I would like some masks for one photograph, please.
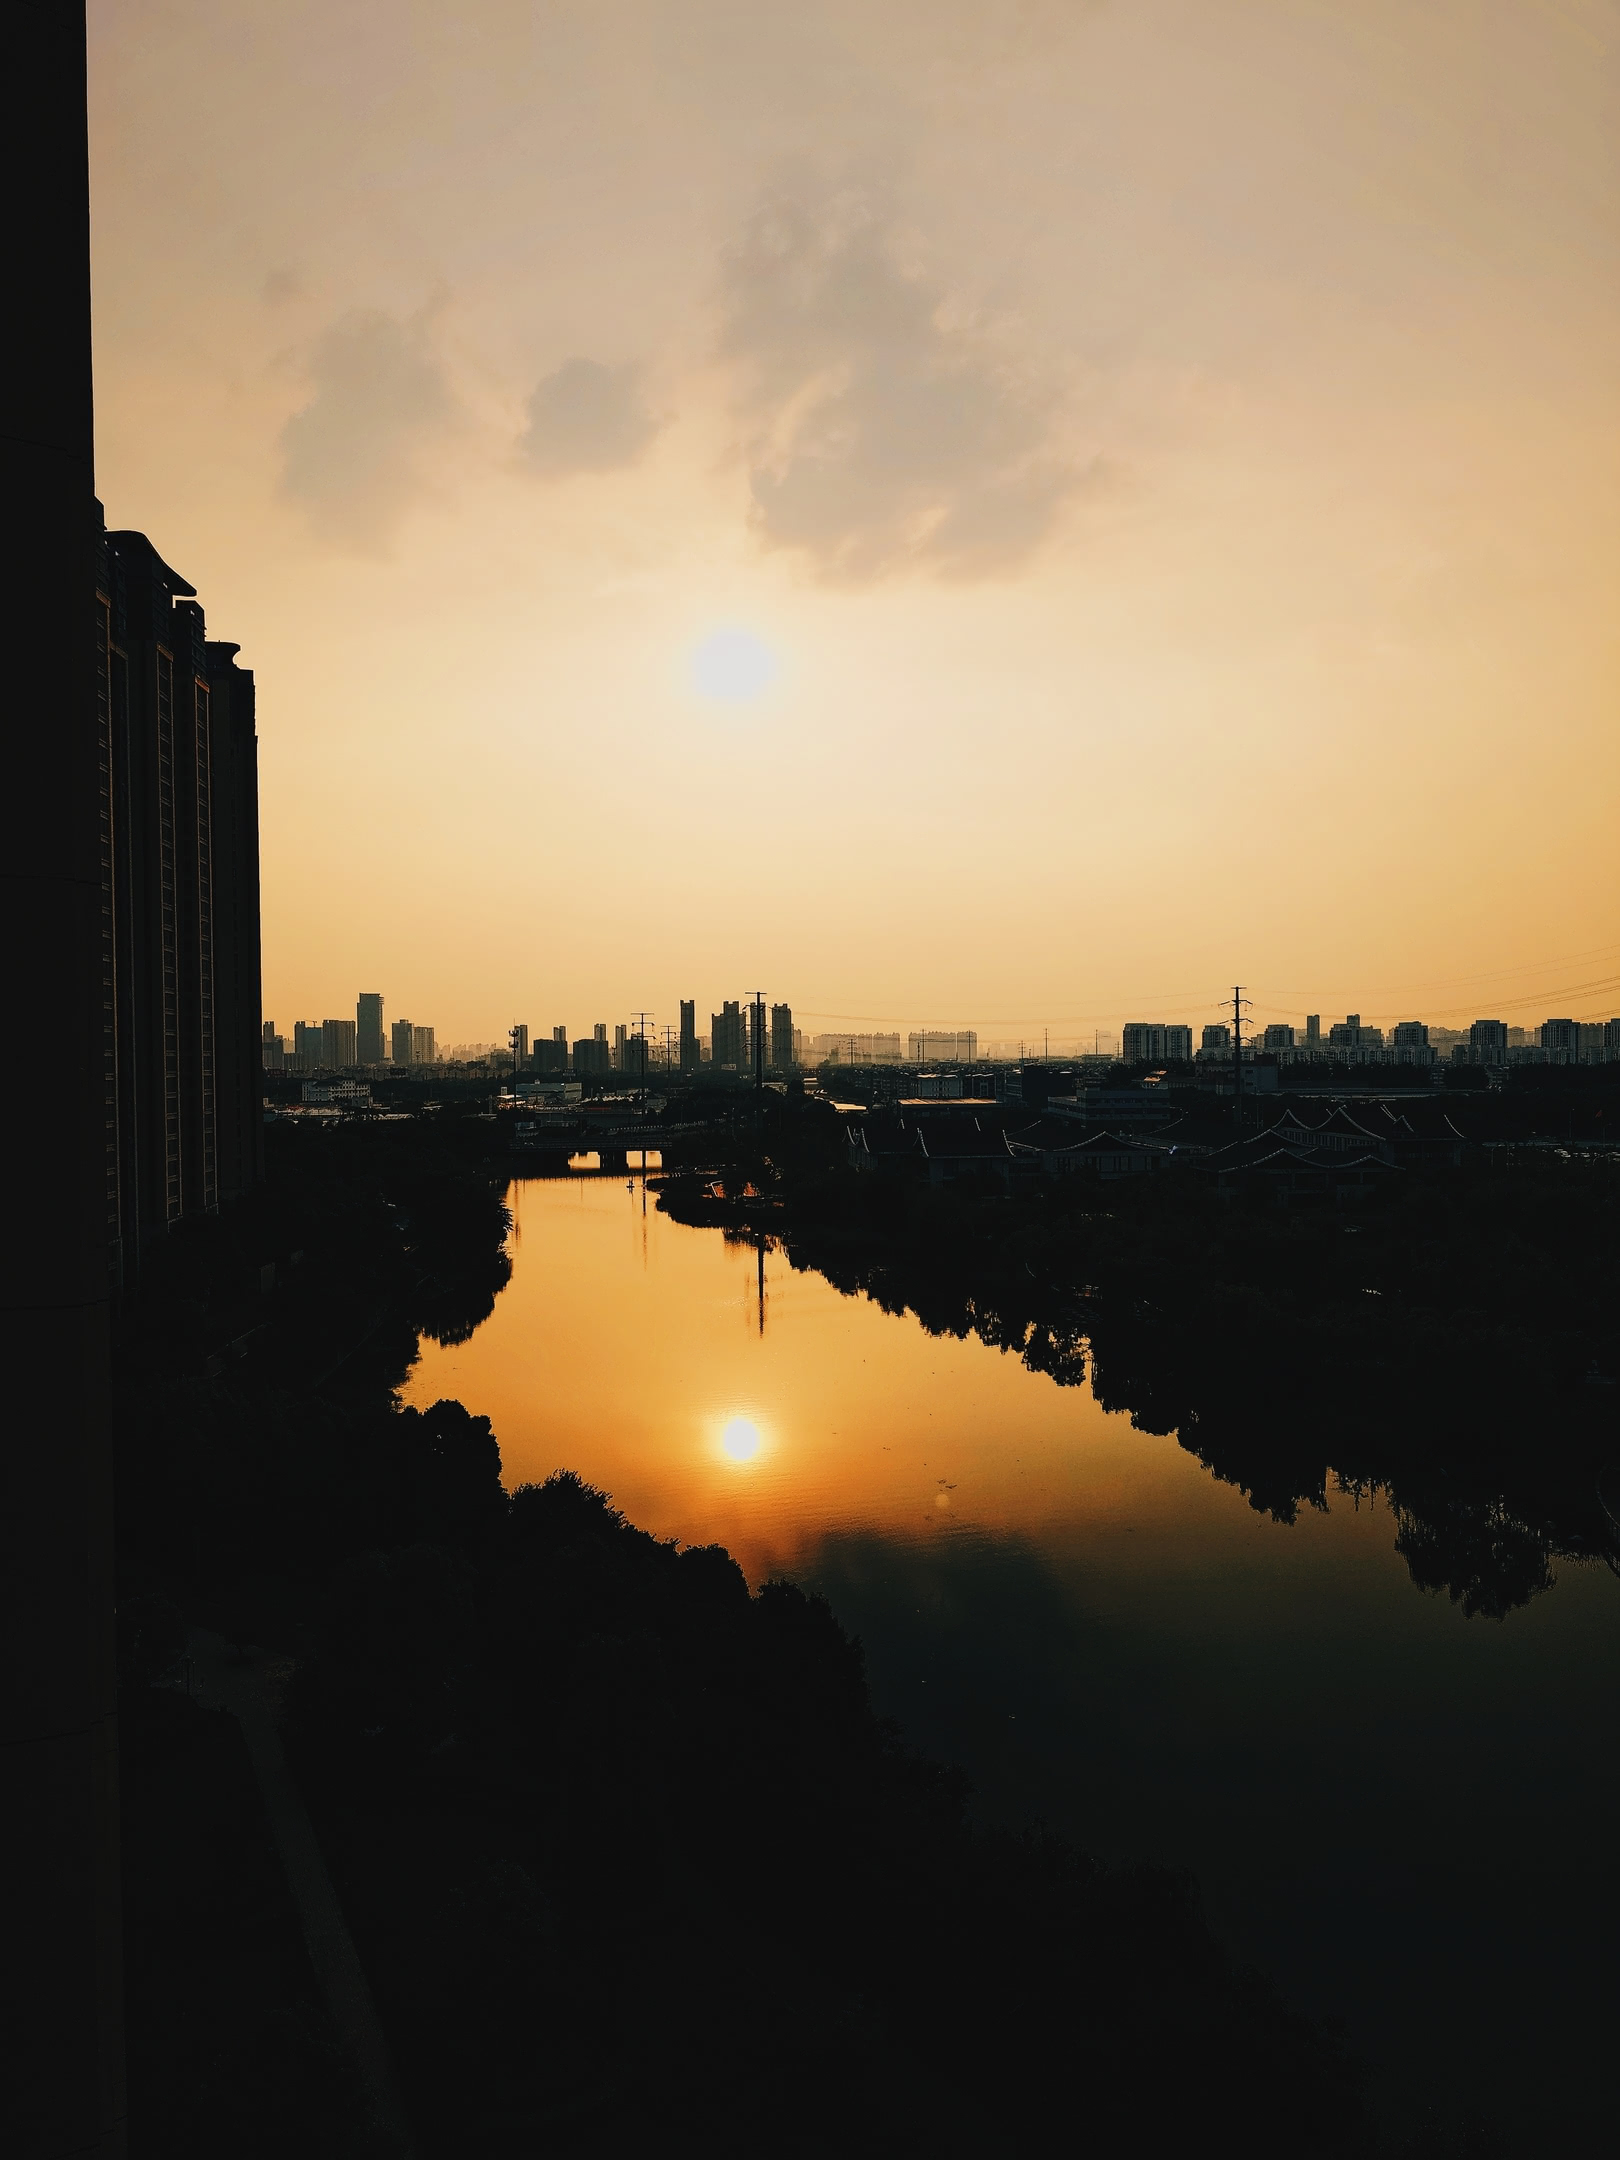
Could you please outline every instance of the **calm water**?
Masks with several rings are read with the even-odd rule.
[[[967,1767],[989,1813],[1017,1822],[1040,1814],[1097,1851],[1193,1867],[1218,1932],[1316,2014],[1340,2018],[1403,2106],[1431,2090],[1574,2125],[1611,2093],[1620,1964],[1620,1582],[1602,1567],[1563,1568],[1554,1589],[1499,1625],[1413,1589],[1385,1508],[1341,1500],[1287,1528],[1262,1517],[1181,1449],[975,1341],[941,1340],[786,1263],[663,1218],[637,1181],[558,1178],[513,1186],[515,1274],[490,1318],[464,1346],[424,1344],[407,1399],[454,1397],[493,1419],[510,1485],[568,1466],[605,1489],[641,1527],[690,1542],[724,1542],[756,1581],[777,1570],[822,1588],[866,1646],[875,1699],[918,1743]]]

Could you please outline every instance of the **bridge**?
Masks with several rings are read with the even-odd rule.
[[[709,1120],[660,1125],[637,1119],[593,1119],[588,1116],[520,1120],[513,1137],[513,1155],[535,1158],[548,1169],[564,1165],[576,1154],[596,1152],[601,1174],[625,1174],[631,1154],[644,1156],[652,1150],[661,1153],[670,1140],[711,1131]]]

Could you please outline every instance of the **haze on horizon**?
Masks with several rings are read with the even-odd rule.
[[[763,984],[806,1024],[976,1024],[985,1036],[1205,1018],[1237,973],[1259,1018],[1603,1016],[1620,1009],[1620,878],[1616,878],[1620,11],[1606,0],[1026,0],[398,3],[369,0],[91,0],[99,488],[111,525],[144,529],[258,674],[267,1010],[280,1024],[347,1011],[363,986],[454,1040],[699,1005]]]

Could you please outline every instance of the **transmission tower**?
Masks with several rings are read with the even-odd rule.
[[[765,1046],[766,993],[761,989],[748,993],[752,1014],[751,1024],[756,1114],[762,1106],[766,1060]]]
[[[1245,996],[1241,985],[1235,985],[1232,995],[1234,1076],[1234,1118],[1237,1128],[1241,1133],[1243,1102],[1243,1030],[1246,1013],[1253,1002]]]

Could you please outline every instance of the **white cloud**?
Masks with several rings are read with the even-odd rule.
[[[814,203],[783,194],[760,210],[724,263],[724,350],[736,368],[740,410],[750,431],[747,453],[755,525],[767,544],[799,550],[829,579],[861,582],[910,565],[961,578],[995,574],[1023,560],[1043,541],[1080,476],[1058,445],[1059,394],[1018,367],[983,326],[952,314],[946,289],[925,271],[901,261],[893,227],[859,194]]]
[[[403,322],[377,310],[354,310],[334,322],[316,343],[308,367],[316,387],[312,401],[288,420],[281,431],[283,492],[301,504],[319,532],[340,544],[368,554],[382,550],[411,503],[423,492],[422,451],[451,418],[452,402],[442,371],[428,346],[422,321]]]
[[[527,402],[528,426],[518,445],[520,458],[533,472],[552,477],[612,470],[633,464],[652,439],[659,424],[642,402],[636,370],[629,367],[613,368],[584,357],[572,357],[540,381]]]

